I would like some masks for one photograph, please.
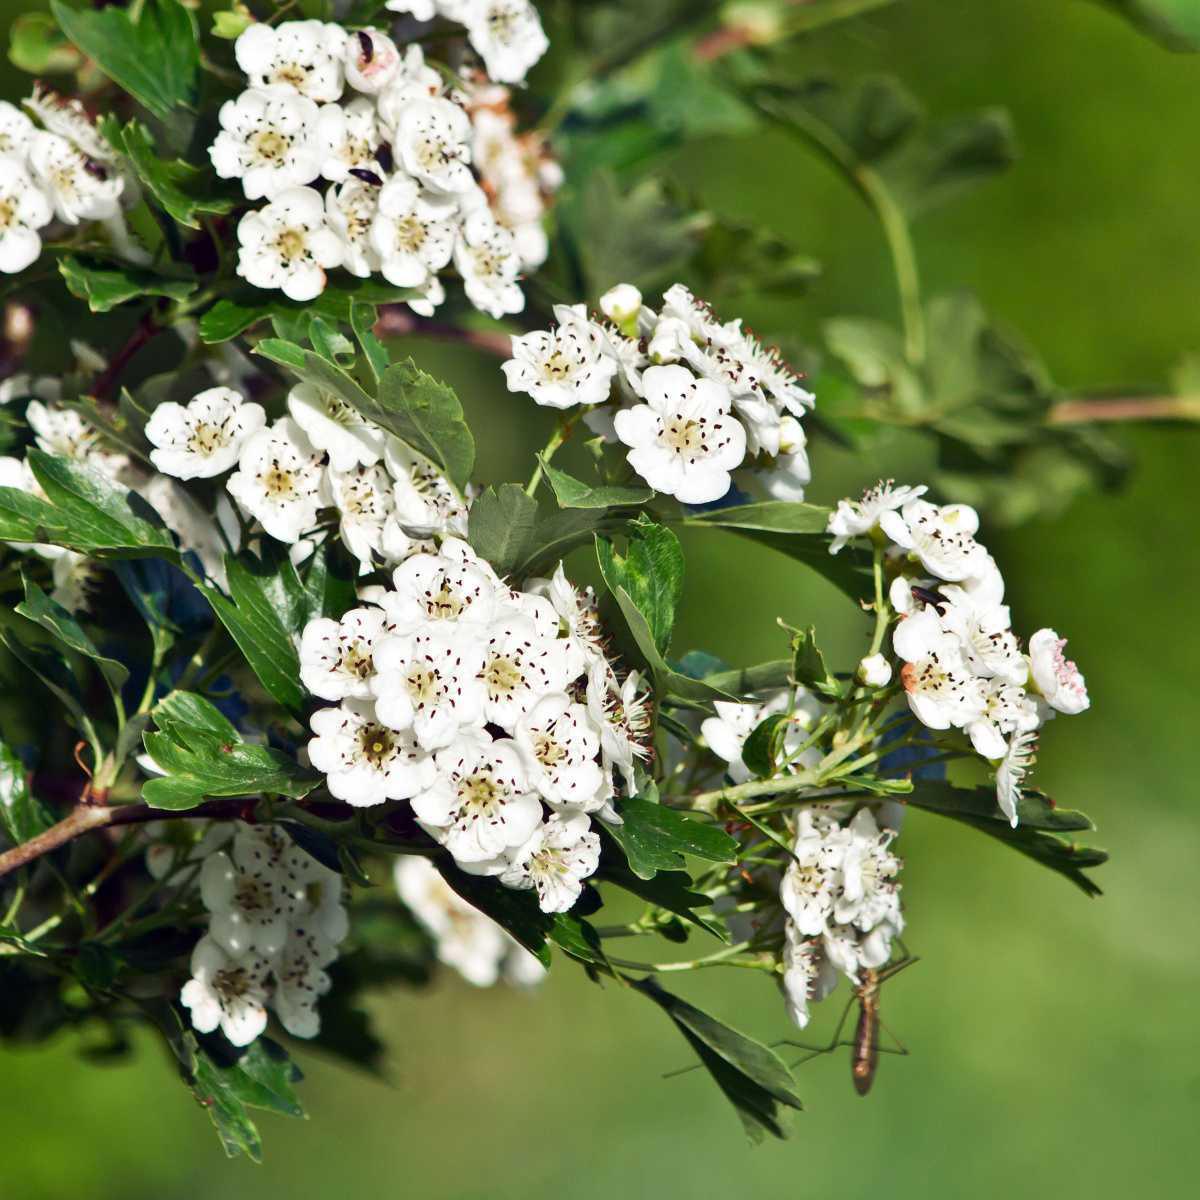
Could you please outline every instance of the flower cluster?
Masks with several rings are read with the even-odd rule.
[[[490,78],[502,83],[522,83],[529,71],[544,55],[549,46],[535,6],[528,0],[387,0],[386,7],[390,11],[409,14],[423,22],[442,17],[464,26],[471,46],[482,59]]]
[[[536,985],[544,979],[546,970],[535,956],[521,946],[500,926],[460,897],[427,859],[417,856],[397,858],[394,870],[396,889],[401,900],[433,940],[438,961],[454,969],[469,983],[477,987],[490,987],[500,981],[523,987]]]
[[[340,876],[317,862],[274,827],[248,827],[235,833],[230,850],[216,850],[205,857],[199,873],[201,898],[209,914],[207,933],[197,943],[191,959],[192,976],[179,994],[196,1030],[207,1033],[218,1029],[236,1046],[248,1045],[265,1031],[270,1006],[288,1033],[301,1038],[315,1037],[319,1031],[318,999],[331,986],[325,968],[337,958],[337,947],[349,931]]]
[[[924,499],[925,487],[893,487],[889,481],[871,490],[859,501],[842,500],[828,522],[834,554],[850,539],[869,535],[883,541],[894,577],[889,590],[890,605],[900,618],[892,637],[892,648],[901,665],[900,680],[912,713],[928,730],[963,730],[975,751],[995,767],[998,803],[1013,825],[1017,825],[1021,785],[1033,761],[1038,729],[1056,713],[1077,714],[1090,705],[1084,677],[1063,652],[1066,643],[1051,628],[1037,631],[1024,651],[1012,629],[1009,607],[1003,603],[1005,584],[994,559],[977,539],[978,514],[965,504],[936,505]],[[873,669],[865,661],[860,676]]]
[[[462,540],[446,537],[439,550],[414,554],[394,570],[391,589],[372,591],[374,603],[352,610],[339,621],[319,618],[305,628],[301,648],[301,680],[312,694],[337,703],[312,715],[311,765],[325,773],[331,795],[356,807],[408,800],[419,823],[467,872],[496,876],[508,887],[536,890],[543,911],[570,909],[598,864],[599,839],[590,827],[593,814],[613,821],[614,769],[628,781],[644,746],[648,715],[635,673],[619,681],[599,644],[592,598],[573,589],[559,567],[554,579],[530,581],[524,590],[510,588]]]
[[[824,998],[834,987],[840,972],[857,987],[863,970],[880,968],[890,959],[893,939],[903,930],[897,877],[902,863],[889,849],[896,832],[880,828],[870,808],[861,808],[848,822],[838,818],[836,807],[815,807],[798,812],[791,860],[780,883],[779,896],[786,914],[783,954],[783,986],[790,1016],[801,1029],[809,1022],[808,1001]]]
[[[589,316],[584,305],[555,307],[556,328],[513,338],[512,359],[503,365],[510,391],[528,393],[537,404],[562,409],[584,406],[586,424],[607,441],[622,443],[630,466],[649,486],[686,504],[705,504],[723,499],[733,486],[780,499],[801,500],[810,477],[805,435],[799,419],[815,400],[775,350],[766,348],[738,320],[722,323],[680,283],[667,290],[658,313],[643,305],[639,291],[622,284],[600,299],[603,320]]]
[[[312,548],[303,536],[316,528],[322,508],[336,508],[340,538],[366,571],[376,563],[397,564],[422,544],[419,539],[437,532],[465,532],[466,506],[447,481],[401,442],[361,416],[339,397],[304,382],[290,389],[287,415],[268,425],[263,408],[229,387],[213,387],[196,395],[187,405],[166,401],[155,409],[144,431],[154,447],[150,458],[159,470],[180,479],[212,478],[236,467],[225,482],[228,491],[246,515],[256,519],[271,537],[296,547],[299,555]]]
[[[39,87],[23,104],[41,123],[36,125],[29,115],[6,101],[0,101],[0,273],[18,273],[34,263],[42,249],[41,231],[55,221],[72,226],[94,221],[104,223],[118,249],[129,250],[128,236],[120,216],[123,201],[134,199],[137,187],[125,178],[113,149],[98,132],[78,100],[68,100]]]
[[[240,220],[238,273],[257,288],[278,289],[295,301],[310,301],[325,289],[328,271],[339,266],[360,279],[376,274],[408,293],[408,305],[426,317],[446,298],[439,274],[453,264],[473,305],[495,317],[521,311],[525,301],[517,277],[546,256],[539,224],[544,206],[542,190],[518,197],[516,179],[526,172],[527,149],[513,134],[510,113],[506,140],[499,137],[490,101],[470,107],[467,92],[449,87],[443,74],[426,63],[419,44],[401,50],[386,33],[373,28],[350,31],[337,24],[308,20],[250,26],[238,38],[234,53],[251,86],[220,108],[220,131],[209,150],[214,168],[222,177],[240,180],[247,199],[267,202]],[[482,188],[471,170],[473,145],[489,155]],[[496,23],[485,17],[481,29]]]

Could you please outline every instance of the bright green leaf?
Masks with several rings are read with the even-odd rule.
[[[732,863],[737,860],[739,844],[718,826],[639,797],[629,797],[619,802],[617,807],[624,823],[606,825],[607,831],[624,852],[631,870],[642,879],[652,878],[659,870],[680,870],[686,866],[685,856],[694,856],[711,862]]]
[[[649,502],[655,494],[651,488],[637,485],[589,485],[554,467],[543,459],[543,469],[560,506],[564,508],[601,508],[642,505]]]
[[[596,550],[602,574],[611,591],[623,590],[645,620],[654,644],[660,654],[665,654],[669,646],[676,611],[683,589],[684,559],[678,539],[670,529],[642,518],[626,526],[628,542],[626,553],[622,556],[609,538],[596,537]]]
[[[0,826],[14,845],[22,844],[50,827],[54,822],[53,814],[31,793],[24,764],[15,752],[7,743],[0,741]]]
[[[66,256],[59,261],[58,266],[68,289],[74,296],[86,301],[92,312],[107,312],[121,304],[149,296],[162,296],[180,301],[193,293],[198,285],[194,279],[171,279],[140,267],[104,265],[74,256]]]

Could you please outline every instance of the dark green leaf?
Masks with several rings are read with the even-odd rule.
[[[165,122],[180,108],[194,108],[197,97],[200,55],[194,22],[188,10],[175,0],[146,0],[135,23],[126,10],[112,6],[94,10],[79,10],[68,7],[62,0],[51,0],[51,10],[67,37],[110,78]]]
[[[777,501],[767,501],[719,509],[689,517],[687,524],[802,535],[825,535],[830,513],[828,508],[799,502]]]
[[[759,723],[746,740],[742,752],[742,761],[755,777],[769,778],[775,774],[783,739],[791,720],[788,714],[776,712]]]
[[[837,681],[829,671],[815,639],[815,628],[810,626],[807,630],[794,630],[792,638],[792,676],[795,682],[828,695],[839,695],[841,690]]]
[[[1018,826],[1014,829],[999,808],[994,790],[989,788],[959,788],[940,781],[915,781],[913,792],[903,801],[907,804],[946,816],[986,833],[1066,877],[1089,895],[1100,895],[1101,890],[1082,869],[1102,865],[1109,858],[1105,852],[1077,844],[1057,835],[1095,828],[1088,817],[1078,811],[1058,809],[1042,794],[1030,791],[1023,792],[1018,808]]]
[[[737,860],[738,843],[719,827],[640,797],[630,797],[618,802],[618,810],[624,821],[619,825],[606,825],[608,832],[624,851],[631,870],[642,879],[650,879],[658,870],[678,870],[686,867],[685,854],[713,862],[731,863]]]
[[[802,1103],[795,1090],[794,1080],[783,1061],[769,1048],[724,1024],[708,1014],[663,990],[653,979],[644,979],[632,985],[659,1006],[682,1032],[718,1085],[737,1110],[751,1139],[759,1141],[765,1131],[779,1138],[787,1137],[782,1108],[802,1109]]]
[[[610,539],[598,536],[596,540],[597,555],[604,580],[615,596],[619,589],[627,595],[644,619],[654,644],[660,654],[665,654],[669,645],[676,611],[683,589],[684,557],[677,537],[672,531],[643,517],[627,525],[628,546],[625,555],[620,555]]]
[[[538,505],[519,484],[506,483],[495,487],[488,487],[472,504],[469,519],[469,541],[477,553],[489,562],[499,574],[507,574],[527,557],[538,514]]]
[[[53,600],[34,582],[24,578],[25,600],[16,607],[16,612],[40,625],[65,646],[95,662],[114,694],[118,692],[129,676],[129,671],[123,664],[101,654],[70,612]]]
[[[543,460],[543,469],[560,506],[564,508],[603,508],[623,506],[636,506],[649,502],[655,494],[651,488],[635,485],[589,485],[556,468]]]
[[[787,658],[745,668],[735,668],[702,675],[703,680],[711,686],[739,696],[786,687],[793,678],[793,662]]]
[[[58,266],[68,289],[75,296],[86,301],[92,312],[107,312],[121,304],[148,296],[162,296],[177,300],[183,299],[195,291],[198,285],[194,279],[166,278],[144,268],[129,266],[112,266],[73,256],[66,256],[60,260]]]
[[[0,825],[14,845],[22,844],[51,826],[54,822],[53,815],[32,793],[29,787],[25,766],[15,752],[7,743],[0,741]]]
[[[390,364],[388,352],[372,331],[379,317],[376,307],[372,304],[355,301],[350,306],[350,321],[353,332],[361,347],[374,379],[378,383]]]
[[[270,316],[270,307],[260,303],[243,303],[226,297],[216,301],[201,317],[198,323],[198,332],[202,341],[209,344],[219,343],[232,339]]]
[[[1194,52],[1200,50],[1200,7],[1192,0],[1099,0],[1120,13],[1170,50]]]
[[[572,958],[607,972],[611,970],[599,936],[587,921],[568,912],[553,914],[548,934],[551,941]]]
[[[266,1037],[260,1037],[246,1049],[237,1060],[236,1067],[230,1069],[229,1080],[233,1093],[243,1104],[295,1117],[304,1117],[304,1109],[297,1099],[293,1085],[303,1080],[301,1071],[279,1044]]]
[[[555,928],[554,917],[541,911],[534,892],[506,888],[493,878],[466,874],[445,857],[435,860],[435,864],[447,883],[460,897],[500,925],[519,943],[533,954],[545,967],[550,965],[550,949],[546,941]]]
[[[453,390],[418,368],[411,360],[388,367],[380,380],[379,403],[390,415],[390,422],[380,422],[442,468],[447,477],[461,490],[469,482],[475,459],[474,440],[465,422],[461,405]]]
[[[550,572],[571,550],[591,540],[597,531],[614,531],[624,526],[626,517],[614,516],[603,509],[567,509],[553,512],[539,519],[529,540],[529,550],[525,559],[514,567],[512,575],[519,579]]]

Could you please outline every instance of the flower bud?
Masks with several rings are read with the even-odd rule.
[[[857,673],[859,681],[866,686],[874,688],[880,688],[886,686],[892,678],[892,666],[882,654],[877,653],[861,659]]]
[[[345,61],[345,74],[348,83],[359,92],[370,95],[377,94],[387,87],[399,70],[401,63],[399,51],[390,36],[373,29],[354,31],[346,40]]]
[[[602,313],[616,324],[622,331],[632,336],[636,328],[636,322],[642,306],[642,295],[636,287],[628,284],[619,284],[600,297],[599,304]]]

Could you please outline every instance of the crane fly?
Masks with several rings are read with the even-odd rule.
[[[851,1076],[855,1091],[861,1096],[867,1095],[874,1081],[881,1049],[891,1053],[907,1054],[908,1052],[892,1034],[898,1048],[888,1048],[880,1046],[880,1030],[885,1029],[880,1016],[880,996],[883,983],[917,961],[916,957],[909,956],[881,969],[865,969],[862,973],[862,981],[854,990],[854,994],[844,1010],[830,1044],[820,1047],[812,1047],[795,1041],[785,1040],[776,1044],[789,1045],[811,1051],[793,1065],[798,1066],[821,1054],[831,1052],[841,1045],[851,1046]],[[851,1008],[857,1000],[859,1011],[853,1040],[843,1042],[841,1035]]]

